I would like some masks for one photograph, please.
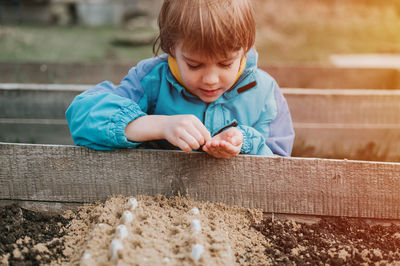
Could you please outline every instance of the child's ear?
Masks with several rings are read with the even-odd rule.
[[[174,58],[176,58],[175,55],[175,50],[176,48],[174,44],[170,49],[169,53],[167,54],[170,56]]]

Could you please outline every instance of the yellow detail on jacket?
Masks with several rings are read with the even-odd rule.
[[[177,62],[175,58],[171,56],[168,56],[168,61],[169,67],[172,73],[175,78],[179,83],[181,85],[184,87],[185,87],[184,83],[180,74]],[[235,82],[239,79],[240,76],[243,72],[246,66],[246,57],[243,57],[241,61],[239,69]]]

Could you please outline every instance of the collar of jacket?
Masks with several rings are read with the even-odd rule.
[[[168,56],[168,64],[172,74],[181,85],[186,88],[185,86],[179,70],[177,62],[175,58],[171,56]],[[245,69],[246,67],[246,56],[241,59],[239,70],[234,83],[237,81]]]
[[[232,88],[221,95],[214,103],[222,103],[228,101],[233,98],[246,91],[256,86],[255,76],[254,69],[245,70],[238,80],[232,87]],[[199,97],[191,93],[180,84],[173,75],[171,71],[168,71],[166,76],[169,84],[175,89],[184,97],[189,100],[194,102],[201,101]]]

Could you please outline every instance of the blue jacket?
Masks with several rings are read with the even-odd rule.
[[[170,71],[166,55],[141,61],[129,71],[127,75],[117,87],[107,80],[75,97],[75,98],[65,113],[73,140],[78,145],[100,150],[112,150],[118,148],[133,148],[139,146],[158,148],[177,149],[165,141],[153,141],[145,143],[138,143],[127,140],[125,133],[125,126],[136,118],[149,114],[175,115],[180,114],[192,114],[198,117],[210,132],[212,136],[231,126],[236,126],[243,134],[242,154],[290,156],[294,139],[294,133],[290,113],[286,102],[275,80],[268,74],[257,68],[257,53],[252,49],[247,55],[246,68],[231,89],[227,91],[213,103],[206,103],[188,92],[178,82]]]

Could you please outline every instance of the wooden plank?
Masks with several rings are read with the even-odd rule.
[[[282,90],[286,98],[292,114],[293,120],[298,123],[319,123],[342,124],[382,125],[397,126],[400,122],[400,90],[355,90],[333,89],[312,89],[286,88]]]
[[[46,84],[51,83],[60,84],[96,84],[104,80],[109,80],[115,83],[118,83],[122,80],[134,63],[130,64],[104,63],[99,64],[91,63],[44,63],[0,63],[0,83],[39,83]]]
[[[91,202],[99,200],[105,200],[108,196],[117,194],[128,195],[146,194],[150,195],[163,194],[167,196],[180,194],[188,195],[194,199],[225,203],[231,205],[261,208],[266,212],[291,214],[341,216],[387,219],[400,219],[400,164],[341,160],[270,157],[241,155],[229,160],[215,159],[204,153],[187,153],[175,151],[135,150],[126,149],[109,152],[103,152],[72,146],[8,144],[3,142],[0,146],[0,200],[50,201],[61,202]]]
[[[306,89],[286,88],[282,90],[290,107],[296,133],[293,155],[303,157],[340,158],[385,161],[400,161],[400,141],[400,104],[400,90],[360,90],[328,89]],[[37,84],[0,84],[0,141],[7,142],[17,142],[55,144],[73,144],[65,119],[65,111],[72,100],[77,94],[93,86],[87,85]]]
[[[358,68],[325,66],[309,65],[277,65],[261,67],[277,80],[278,84],[283,88],[308,88],[331,89],[371,89],[375,90],[400,89],[399,77],[400,73],[397,69],[384,68]]]
[[[293,156],[333,158],[348,158],[361,160],[394,161],[400,162],[400,113],[400,90],[338,90],[316,89],[283,89],[286,98],[291,111],[296,137],[293,152]]]
[[[294,122],[299,123],[369,124],[371,125],[376,124],[398,125],[400,121],[400,106],[398,103],[400,100],[400,90],[355,90],[329,89],[312,89],[284,88],[282,91],[288,102]],[[83,91],[93,87],[89,85],[33,84],[0,84],[0,117],[7,118],[46,118],[51,119],[60,118],[64,118],[64,113],[66,109],[76,95]]]
[[[60,119],[65,119],[65,112],[67,108],[72,101],[74,97],[83,91],[93,87],[86,85],[73,85],[51,84],[0,84],[0,118],[13,118]]]
[[[6,120],[0,118],[0,142],[28,143],[37,144],[65,144],[70,145],[74,144],[66,121],[65,119],[61,120],[48,120],[46,121],[34,119],[24,119]]]
[[[314,128],[298,127],[300,126],[295,124],[295,129],[296,135],[293,149],[292,156],[303,157],[333,158],[340,159],[352,159],[372,161],[400,162],[400,128],[384,128],[374,127],[370,128],[362,127],[349,127],[335,128],[334,125],[328,125],[324,129],[323,125],[318,125]]]
[[[315,88],[360,89],[400,89],[400,73],[397,69],[365,68],[342,68],[330,66],[306,65],[264,65],[260,67],[273,76],[281,87]],[[104,80],[109,80],[117,84],[122,80],[129,70],[134,64],[109,63],[105,64],[87,63],[47,63],[0,63],[0,83],[58,83],[81,84],[96,84]]]
[[[383,68],[400,69],[400,55],[392,53],[393,54],[387,53],[357,53],[355,54],[334,54],[330,55],[330,60],[332,64],[339,67],[360,68]]]

